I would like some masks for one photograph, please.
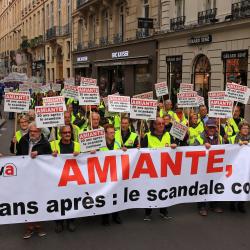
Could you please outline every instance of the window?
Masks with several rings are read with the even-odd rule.
[[[108,39],[109,29],[109,17],[108,10],[104,10],[102,13],[102,24],[103,22],[102,36],[107,39]]]
[[[67,19],[68,23],[71,23],[71,0],[67,0]]]
[[[205,10],[207,10],[211,9],[216,8],[216,0],[206,0],[205,3]]]
[[[70,41],[67,41],[67,59],[70,60],[71,50]]]
[[[54,68],[52,68],[52,78],[53,84],[55,81],[55,75]]]
[[[83,42],[83,19],[80,19],[78,22],[78,44],[82,44]]]
[[[153,90],[152,89],[152,85],[150,79],[151,79],[150,66],[148,65],[136,65],[135,68],[135,83],[134,92],[135,94],[139,94]]]
[[[124,4],[120,5],[119,12],[119,33],[122,38],[122,40],[124,39],[125,23],[125,16],[124,9],[124,5],[122,5]]]
[[[51,9],[50,22],[50,27],[53,27],[54,25],[54,3],[52,0],[51,4],[51,8],[50,11]]]
[[[49,63],[50,59],[50,47],[47,47],[47,60]]]
[[[46,28],[49,29],[50,27],[50,21],[49,23],[50,17],[49,4],[46,6],[46,13],[47,11],[46,15],[49,17],[45,19],[47,20],[46,23]]]
[[[143,17],[148,18],[149,18],[149,0],[143,0]]]
[[[62,24],[61,9],[61,0],[58,0],[58,21],[59,31],[61,28]]]
[[[185,0],[175,0],[176,9],[176,13],[177,17],[184,16],[185,16]]]
[[[47,69],[47,81],[50,81],[50,69]]]
[[[88,18],[90,19],[89,24],[90,24],[89,31],[89,36],[90,40],[89,38],[90,42],[91,42],[95,43],[96,37],[96,16],[94,15],[92,15]]]
[[[70,68],[67,68],[67,78],[70,78]]]

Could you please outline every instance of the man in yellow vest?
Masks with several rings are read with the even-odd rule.
[[[79,109],[78,112],[75,117],[75,119],[73,123],[77,126],[78,126],[80,130],[84,130],[88,125],[88,121],[89,113],[87,110],[87,107],[85,105],[81,105],[80,107],[79,105]]]
[[[198,136],[196,138],[193,144],[193,146],[198,146],[203,145],[207,148],[205,149],[210,149],[212,145],[215,145],[224,144],[223,138],[218,133],[218,128],[217,123],[215,119],[209,118],[206,123],[205,130],[205,131]],[[209,204],[206,202],[199,202],[198,204],[199,214],[202,216],[207,216],[208,212],[207,205]],[[218,213],[222,213],[223,211],[221,207],[219,206],[219,202],[209,202],[210,206],[213,210],[214,212]]]
[[[165,105],[166,110],[166,114],[170,115],[172,118],[174,115],[174,111],[172,110],[173,106],[172,101],[170,100],[166,100]]]
[[[247,145],[250,143],[250,124],[246,121],[243,121],[238,124],[239,129],[239,133],[236,135],[232,136],[229,140],[230,144],[239,144],[240,146]],[[237,210],[242,213],[246,213],[245,202],[241,201],[237,202],[232,202],[230,203],[230,207],[231,211],[236,212],[236,210]]]
[[[88,123],[88,126],[87,127],[82,130],[84,131],[89,131],[89,130],[101,128],[100,123],[100,117],[99,113],[93,112],[91,114],[90,120],[91,119]],[[92,128],[91,126],[92,124]]]
[[[195,140],[200,134],[204,132],[204,125],[202,121],[198,121],[198,115],[195,113],[194,113],[190,115],[189,128],[188,127],[189,141],[189,145],[190,145],[194,144]]]
[[[159,117],[158,116],[154,122],[153,121],[153,126],[152,131],[147,133],[144,137],[141,146],[143,148],[159,148],[170,147],[174,150],[177,146],[173,138],[165,129],[165,123],[163,118]],[[167,208],[160,208],[160,216],[164,219],[169,219],[168,213]],[[150,221],[151,217],[152,209],[145,209],[145,215],[144,220],[146,221]]]
[[[241,110],[240,106],[235,106],[233,110],[233,118],[230,118],[228,121],[228,125],[231,127],[232,131],[228,136],[230,138],[232,136],[237,135],[235,134],[239,133],[239,126],[238,128],[239,123],[243,121],[244,119],[240,117],[241,111]]]
[[[55,157],[59,154],[72,154],[76,156],[80,154],[80,145],[79,143],[72,140],[72,133],[71,126],[66,126],[60,127],[60,135],[61,139],[59,140],[54,141],[50,142],[53,157],[54,156]],[[56,226],[55,230],[58,234],[64,230],[64,220],[58,220],[60,221],[56,221]],[[66,220],[67,222],[67,228],[70,232],[74,232],[76,229],[76,227],[73,219]]]
[[[199,117],[200,121],[202,121],[204,125],[205,125],[209,118],[208,115],[208,111],[206,106],[205,105],[201,105],[200,107],[199,105]]]
[[[130,119],[127,117],[123,117],[121,120],[121,130],[117,130],[115,133],[115,140],[127,148],[137,148],[139,143],[138,140],[138,135],[130,130]]]

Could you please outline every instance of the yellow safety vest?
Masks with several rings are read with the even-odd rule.
[[[175,112],[172,118],[173,118],[173,120],[186,126],[188,122],[187,119],[186,119],[184,114],[183,113],[183,117],[181,121]]]
[[[114,118],[114,124],[115,130],[119,130],[120,129],[121,121],[120,116],[119,115],[115,115]]]
[[[78,142],[79,142],[79,136],[80,130],[76,125],[72,124],[71,124],[73,128],[73,141]],[[57,140],[61,140],[60,131],[58,127],[57,132]]]
[[[114,146],[112,150],[117,150],[121,149],[121,144],[119,142],[115,141],[114,144]],[[104,147],[100,148],[100,151],[109,151],[109,148],[107,147]]]
[[[15,135],[17,141],[19,144],[20,139],[24,136],[23,135],[21,130],[18,130]]]
[[[232,127],[233,127],[235,133],[237,134],[239,131],[239,130],[238,126],[233,118],[230,118],[228,122],[228,124]],[[241,118],[239,119],[242,121],[245,119]]]
[[[169,133],[167,132],[165,132],[161,140],[161,141],[155,136],[150,133],[152,132],[150,132],[146,134],[148,139],[148,148],[164,148],[162,147],[170,146],[171,142],[171,137]]]
[[[200,145],[204,145],[204,140],[201,136],[200,134],[196,139],[199,143]],[[222,136],[219,136],[220,142],[221,145],[222,143],[223,139],[222,141]]]
[[[195,128],[189,127],[189,145],[190,145],[194,144],[195,140],[195,138],[199,136],[204,130],[204,126],[202,122],[199,122],[197,127]]]
[[[119,145],[124,145],[124,146],[129,148],[133,147],[134,144],[137,137],[137,134],[133,132],[131,132],[129,137],[126,142],[123,142],[122,139],[121,131],[119,130],[118,129],[115,133],[115,140],[121,144]]]
[[[50,142],[50,144],[52,152],[57,151],[59,155],[60,153],[60,144],[59,146],[60,140],[57,140],[55,141]],[[80,144],[77,142],[73,141],[74,147],[74,152],[80,153]]]

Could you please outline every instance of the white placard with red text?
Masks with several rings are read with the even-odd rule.
[[[208,99],[221,100],[226,100],[226,92],[224,91],[211,91],[209,92],[208,93]]]
[[[60,92],[61,90],[61,86],[62,88],[61,84],[53,83],[51,85],[51,89],[56,92]]]
[[[178,93],[177,95],[177,99],[178,107],[183,108],[196,107],[198,106],[197,101],[197,92],[193,92],[195,91],[191,92],[186,92]]]
[[[76,100],[78,100],[78,86],[71,85],[65,84],[64,87],[63,92],[63,96],[65,96],[67,98],[72,98]]]
[[[46,93],[51,90],[51,85],[49,84],[45,84],[47,85],[42,85],[40,88],[40,92],[45,93]]]
[[[134,119],[149,120],[156,120],[157,108],[157,100],[145,99],[132,98],[131,101],[131,105],[130,118]]]
[[[197,106],[200,106],[205,105],[204,97],[202,97],[198,95],[197,98]]]
[[[78,95],[79,105],[98,105],[100,104],[100,100],[99,87],[97,86],[79,86],[78,89]]]
[[[64,84],[69,85],[75,85],[75,79],[76,78],[73,77],[65,79]]]
[[[108,110],[109,112],[122,113],[129,113],[130,111],[130,98],[129,96],[125,96],[109,95],[108,98]]]
[[[180,93],[187,92],[193,92],[194,90],[194,85],[193,84],[185,83],[181,83],[180,86],[180,90],[179,91]]]
[[[4,111],[7,112],[14,112],[18,113],[27,112],[29,111],[30,99],[30,95],[28,94],[12,92],[7,92],[9,93],[5,93],[4,104]]]
[[[161,97],[168,94],[168,89],[167,82],[159,82],[161,83],[156,83],[155,86],[156,95],[157,97]]]
[[[174,137],[182,141],[183,141],[187,133],[188,129],[188,127],[182,124],[175,121],[173,121],[173,124],[170,131],[170,134]]]
[[[64,110],[63,106],[53,106],[49,107],[41,106],[36,106],[35,109],[36,119],[35,117],[36,123],[38,128],[42,128],[55,127],[62,126],[65,124],[64,119]]]
[[[247,104],[249,99],[250,93],[249,87],[234,83],[230,83],[228,82],[226,86],[226,99],[245,104]]]
[[[79,141],[81,148],[81,152],[87,152],[99,149],[103,147],[106,147],[105,132],[103,128],[99,128],[101,129],[97,129],[83,132],[79,134]]]
[[[43,98],[43,106],[63,106],[64,111],[66,111],[65,98],[64,96],[55,96],[53,97],[49,97]]]
[[[230,118],[232,117],[233,109],[233,101],[229,100],[225,100],[209,99],[209,117],[218,118]]]
[[[133,98],[144,99],[153,99],[153,91],[149,91],[151,92],[141,93],[143,94],[134,95]]]
[[[81,86],[87,86],[85,85],[89,86],[92,85],[96,86],[97,84],[97,79],[88,78],[84,77],[81,77],[81,83],[80,81]]]

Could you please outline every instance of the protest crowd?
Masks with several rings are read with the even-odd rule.
[[[166,83],[159,83],[155,85],[156,99],[153,91],[132,97],[120,96],[118,92],[108,96],[100,96],[97,82],[93,79],[83,78],[79,87],[65,82],[64,86],[54,89],[53,86],[41,85],[39,90],[30,85],[5,93],[4,99],[5,105],[5,112],[14,112],[16,116],[15,134],[10,144],[10,153],[17,155],[30,155],[31,159],[41,155],[51,155],[56,158],[61,154],[71,154],[76,157],[87,152],[94,155],[99,151],[122,150],[146,148],[156,149],[169,147],[173,150],[179,147],[188,146],[204,146],[208,151],[213,145],[228,144],[238,144],[242,146],[250,144],[250,124],[242,117],[244,106],[247,102],[249,97],[249,90],[242,90],[238,97],[233,97],[237,91],[241,91],[238,84],[228,83],[227,90],[210,92],[207,101],[193,90],[192,84],[183,84],[177,96],[177,103],[173,104],[169,97]],[[198,213],[202,216],[207,216],[210,209],[217,213],[223,213],[221,202],[197,202]],[[26,223],[23,239],[28,239],[35,233],[42,237],[46,235],[41,222],[37,223]],[[55,220],[55,230],[58,234],[67,228],[71,232],[76,231],[75,219]],[[117,225],[123,223],[119,211],[115,213],[102,215],[102,225],[110,225],[111,218]],[[245,202],[228,202],[229,210],[246,214]],[[170,219],[167,208],[160,208],[159,212],[162,219]],[[151,221],[153,209],[146,208],[144,221]]]

